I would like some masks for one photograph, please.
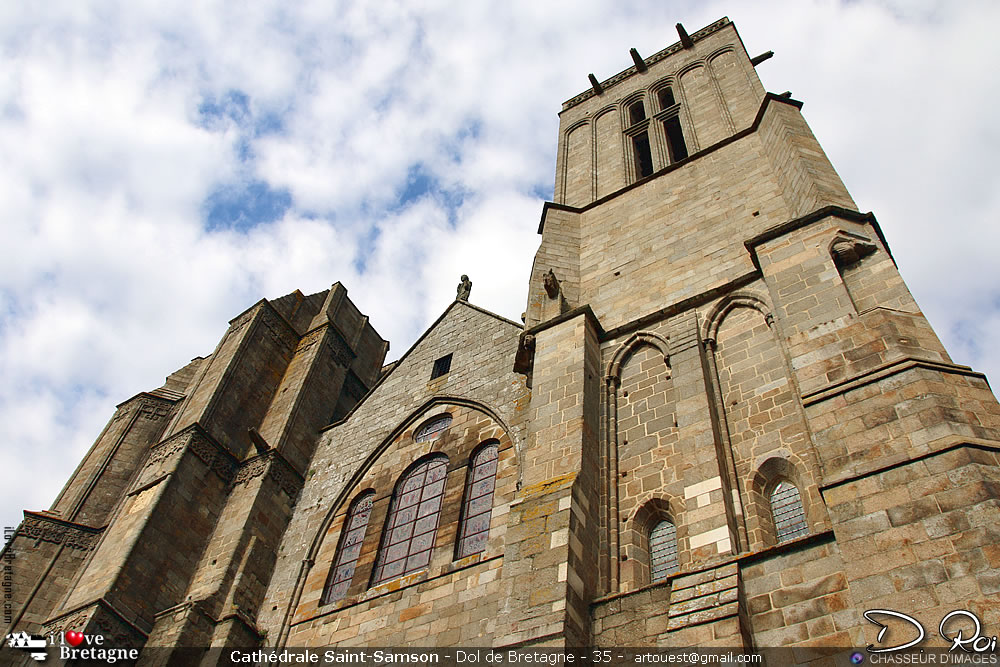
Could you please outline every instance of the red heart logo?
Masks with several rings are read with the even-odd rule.
[[[84,639],[84,634],[79,632],[73,631],[67,631],[65,634],[65,639],[71,646],[75,647],[82,643]]]

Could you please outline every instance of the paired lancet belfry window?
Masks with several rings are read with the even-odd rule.
[[[771,491],[770,502],[774,523],[776,540],[779,544],[807,534],[808,529],[801,497],[798,488],[788,481],[783,480]]]
[[[663,581],[671,574],[677,572],[679,568],[677,545],[677,534],[675,525],[668,520],[660,520],[649,533],[649,551],[650,579],[653,583]]]
[[[652,174],[654,170],[648,130],[648,123],[644,123],[647,117],[645,111],[643,99],[639,99],[627,106],[627,117],[629,129],[637,128],[631,133],[632,149],[636,179],[643,178]]]
[[[656,170],[658,161],[662,167],[679,161],[689,157],[680,120],[680,105],[676,102],[672,89],[667,85],[656,90],[655,99],[658,107],[652,119],[648,119],[645,99],[641,97],[626,104],[624,117],[626,137],[632,160],[633,180],[638,180],[650,176]],[[653,146],[657,143],[662,144],[663,150],[655,149],[661,157],[655,161]],[[655,141],[652,137],[654,133],[659,135]]]
[[[450,460],[443,454],[432,454],[419,460],[398,479],[392,496],[370,582],[372,586],[427,568],[430,564],[441,517]],[[491,439],[479,445],[470,457],[455,548],[455,558],[462,558],[485,552],[488,542],[499,458],[499,441]],[[352,584],[376,496],[374,491],[368,490],[356,497],[348,510],[334,560],[319,604],[329,604],[344,598]],[[428,421],[415,432],[415,440],[424,441],[437,437],[451,422],[451,415],[442,415]]]
[[[679,118],[679,106],[676,102],[671,87],[665,87],[658,90],[657,95],[666,141],[669,163],[673,163],[689,157]]]

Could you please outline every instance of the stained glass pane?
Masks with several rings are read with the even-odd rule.
[[[774,520],[777,542],[781,543],[808,534],[808,528],[799,491],[794,485],[786,481],[781,481],[771,494],[771,507]]]
[[[470,497],[475,498],[492,493],[494,484],[494,477],[488,477],[473,484],[470,490]]]
[[[349,559],[349,560],[356,561],[359,555],[360,551],[361,545],[360,541],[354,544],[347,547],[343,549],[343,557],[345,561]]]
[[[467,510],[468,516],[473,516],[485,512],[491,511],[492,503],[492,494],[478,497],[470,500],[467,505]]]
[[[390,544],[393,544],[407,540],[412,536],[414,523],[405,523],[405,524],[394,529],[390,535]]]
[[[419,518],[425,517],[433,514],[439,512],[440,506],[440,497],[432,497],[431,499],[423,502],[418,509],[417,516]]]
[[[426,566],[429,564],[430,554],[430,549],[410,556],[407,561],[407,571],[413,571]]]
[[[656,582],[665,580],[669,574],[677,572],[679,568],[678,562],[676,528],[671,522],[665,520],[659,522],[650,533],[649,539],[650,555],[651,581]]]
[[[346,580],[328,589],[328,601],[334,601],[343,598],[349,588],[350,582]]]
[[[348,590],[354,575],[364,535],[372,509],[375,492],[368,492],[355,501],[349,512],[344,524],[348,529],[342,537],[335,560],[326,584],[321,604],[328,604],[344,597]]]
[[[463,523],[461,527],[458,556],[463,557],[484,551],[487,545],[498,457],[498,445],[494,442],[480,448],[473,457],[468,477],[463,512]]]
[[[435,535],[438,526],[447,470],[447,457],[435,456],[414,467],[397,486],[398,491],[387,519],[388,531],[379,552],[373,580],[375,584],[421,569],[429,563]]]
[[[420,496],[420,488],[418,487],[414,490],[403,494],[400,498],[399,503],[399,507],[404,508],[418,503]]]
[[[412,507],[406,507],[398,510],[390,523],[396,526],[402,525],[414,521],[416,514],[416,508]]]
[[[470,554],[483,552],[487,545],[488,533],[481,533],[469,536],[465,538],[465,548]]]
[[[486,462],[482,465],[475,468],[474,481],[478,481],[487,477],[495,475],[497,467],[497,462],[495,460]]]
[[[432,531],[437,527],[438,517],[435,515],[431,515],[422,518],[416,521],[414,525],[413,533],[418,535]]]
[[[423,497],[426,498],[435,498],[443,493],[445,479],[440,479],[440,480],[429,484],[424,488]]]

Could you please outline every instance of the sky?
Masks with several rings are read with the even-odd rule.
[[[162,384],[166,374],[213,350],[232,318],[263,297],[319,292],[339,280],[390,346],[389,361],[401,355],[453,299],[460,274],[473,280],[471,302],[517,321],[523,309],[542,205],[552,194],[560,103],[587,89],[590,71],[603,80],[630,66],[629,47],[647,56],[677,41],[676,22],[692,32],[726,15],[734,21],[751,56],[773,49],[776,55],[756,68],[767,90],[804,101],[803,113],[861,210],[875,212],[909,288],[956,361],[1000,379],[1000,284],[995,257],[1000,246],[1000,131],[994,121],[1000,104],[1000,40],[995,39],[1000,3],[896,1],[715,2],[510,0],[494,3],[423,0],[195,2],[56,0],[42,3],[0,2],[0,474],[0,524],[15,527],[23,509],[47,509],[121,401]]]

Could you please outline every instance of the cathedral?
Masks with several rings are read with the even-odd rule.
[[[790,95],[765,92],[754,69],[772,54],[748,55],[733,24],[725,18],[690,34],[678,23],[679,42],[646,57],[631,49],[631,66],[562,103],[553,201],[543,204],[523,323],[477,307],[471,282],[463,275],[454,301],[399,360],[385,364],[388,344],[339,282],[324,292],[261,300],[231,320],[215,350],[120,404],[49,510],[28,511],[5,549],[5,633],[101,635],[113,645],[161,649],[143,654],[148,664],[178,664],[176,651],[215,647],[863,647],[883,640],[867,610],[896,610],[922,623],[928,646],[947,646],[935,632],[945,615],[961,608],[991,636],[1000,631],[1000,408],[983,374],[953,362],[909,293],[874,214],[859,211]]]

